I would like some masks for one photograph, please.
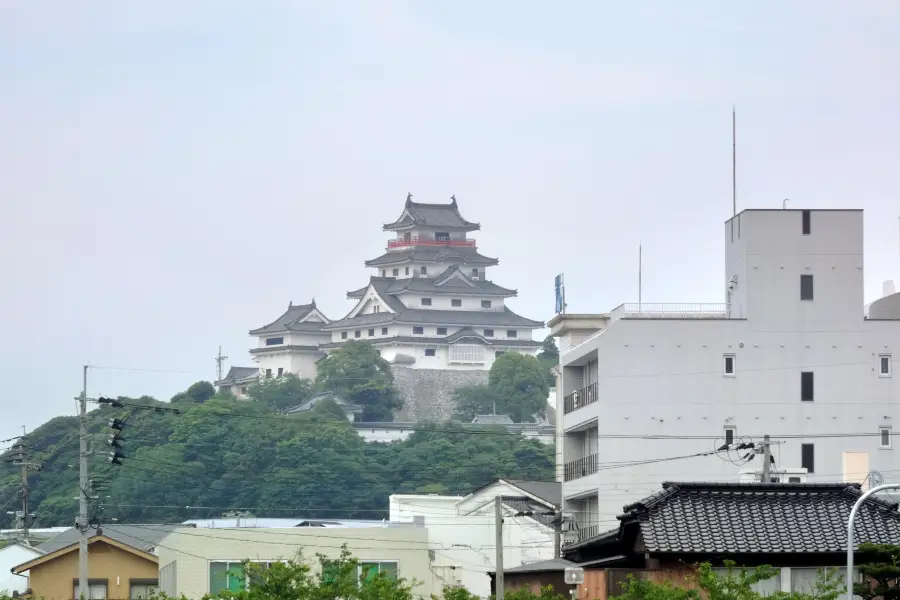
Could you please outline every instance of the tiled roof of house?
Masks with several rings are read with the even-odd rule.
[[[311,304],[297,305],[290,304],[286,312],[269,324],[259,328],[249,331],[250,335],[261,335],[286,331],[311,332],[320,332],[324,323],[316,321],[300,321],[317,308],[314,300]]]
[[[546,560],[529,563],[526,563],[516,567],[504,569],[504,574],[516,574],[563,571],[568,568],[577,566],[576,563],[560,558]],[[495,571],[489,571],[491,574]]]
[[[298,413],[310,411],[316,407],[322,401],[328,399],[333,401],[342,409],[346,412],[355,413],[362,412],[362,406],[345,401],[332,391],[324,391],[315,394],[306,401],[298,406],[286,410],[286,414]]]
[[[532,495],[540,498],[549,503],[557,506],[561,506],[562,500],[562,487],[559,482],[543,481],[532,481],[508,480],[508,482]]]
[[[408,195],[403,212],[395,222],[383,225],[385,231],[411,225],[417,225],[431,227],[444,227],[456,229],[476,230],[480,228],[480,224],[467,221],[460,213],[455,198],[448,204],[434,204],[413,202]]]
[[[442,263],[456,261],[466,265],[491,266],[499,264],[499,260],[481,255],[474,247],[452,247],[430,246],[420,246],[401,250],[389,251],[377,258],[366,261],[364,266],[371,267],[394,265],[401,265],[408,262],[423,263]]]
[[[862,495],[859,484],[790,484],[672,483],[664,483],[661,492],[625,507],[625,514],[619,517],[627,527],[629,522],[638,522],[647,552],[668,553],[790,553],[845,552],[847,521],[853,505]],[[900,544],[900,515],[895,504],[871,498],[860,509],[855,524],[856,542]]]
[[[102,529],[102,535],[121,543],[146,552],[151,552],[159,542],[174,530],[185,525],[171,525],[159,524],[137,525],[103,524]],[[73,527],[53,538],[37,546],[40,551],[48,553],[76,544],[80,540],[81,534],[79,530]],[[96,532],[90,537],[97,537]]]
[[[503,327],[538,328],[543,326],[542,322],[528,319],[517,314],[507,308],[501,311],[481,311],[410,309],[404,307],[395,313],[382,312],[365,314],[332,322],[324,326],[322,330],[335,330],[389,323],[441,325],[463,325],[493,327]],[[388,298],[394,297],[386,294],[381,298],[390,305]],[[392,305],[392,310],[396,310]]]

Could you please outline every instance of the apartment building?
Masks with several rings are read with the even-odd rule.
[[[725,222],[725,266],[722,304],[623,304],[606,314],[558,315],[548,324],[561,345],[558,388],[562,399],[557,419],[558,477],[563,483],[564,509],[575,515],[580,541],[617,526],[622,507],[654,492],[665,480],[738,481],[742,470],[762,468],[761,456],[745,462],[746,451],[716,451],[720,446],[771,437],[775,471],[791,470],[795,478],[810,482],[841,481],[865,483],[871,475],[888,479],[900,474],[900,453],[894,419],[900,418],[900,383],[894,375],[894,355],[900,354],[900,296],[895,294],[869,305],[868,318],[864,312],[863,212],[859,210],[746,210]]]

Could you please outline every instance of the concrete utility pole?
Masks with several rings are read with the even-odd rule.
[[[78,527],[81,534],[79,542],[79,595],[85,598],[89,598],[88,581],[88,536],[90,529],[88,513],[88,501],[87,492],[89,484],[88,467],[88,455],[87,404],[87,375],[89,366],[85,365],[83,369],[83,389],[79,399],[80,450],[79,471],[79,485],[78,492],[79,506]]]
[[[502,496],[495,496],[495,520],[496,542],[495,597],[496,600],[504,600],[504,578],[503,555],[503,527]]]
[[[223,376],[223,367],[224,361],[228,359],[228,357],[222,355],[222,347],[219,345],[218,354],[215,359],[217,366],[217,381],[221,380]]]
[[[23,434],[16,446],[17,450],[14,464],[21,466],[21,485],[22,507],[21,517],[22,539],[26,545],[30,545],[29,534],[30,523],[28,475],[29,469],[36,467],[29,463],[25,452],[26,430],[23,425]]]
[[[561,539],[563,518],[561,509],[556,509],[554,515],[554,559],[561,557]]]
[[[770,439],[770,435],[765,435],[763,443],[763,466],[762,483],[771,483],[771,479],[770,466],[771,462]]]

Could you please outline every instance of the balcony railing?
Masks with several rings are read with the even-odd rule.
[[[578,541],[582,541],[598,535],[599,533],[599,525],[592,525],[588,526],[580,527],[578,531]]]
[[[435,246],[458,247],[476,247],[476,239],[466,239],[462,240],[446,239],[420,238],[415,236],[408,239],[396,239],[388,241],[388,249],[421,246]]]
[[[570,393],[564,397],[564,415],[598,401],[598,384],[595,382],[577,391]]]
[[[598,454],[593,454],[588,456],[584,457],[565,463],[564,468],[564,480],[569,481],[597,473],[598,469]]]
[[[696,319],[700,320],[707,319],[715,320],[728,319],[742,319],[741,307],[735,304],[723,303],[627,303],[619,306],[611,311],[611,317],[615,319]]]

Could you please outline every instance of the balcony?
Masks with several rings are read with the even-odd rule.
[[[598,469],[598,454],[593,454],[588,456],[584,457],[565,463],[564,468],[564,481],[569,481],[597,473]]]
[[[588,526],[580,527],[578,531],[578,540],[579,542],[596,536],[600,534],[599,525],[592,525]]]
[[[597,402],[598,398],[598,384],[596,382],[587,386],[564,397],[564,414],[568,414],[590,404]]]
[[[390,249],[423,246],[454,247],[476,247],[476,239],[470,239],[459,240],[445,239],[421,238],[414,236],[409,239],[399,239],[389,240],[387,248]]]
[[[738,319],[742,318],[741,307],[735,304],[723,303],[627,303],[619,306],[609,313],[612,319],[660,319],[717,320]]]

